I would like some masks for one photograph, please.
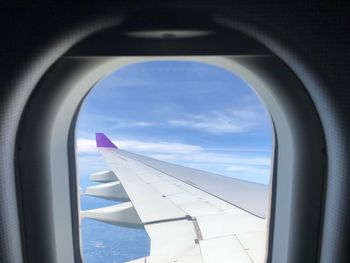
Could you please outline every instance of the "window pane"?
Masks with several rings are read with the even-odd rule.
[[[95,132],[104,132],[120,149],[155,159],[228,177],[238,179],[237,184],[243,181],[254,182],[248,189],[258,188],[248,202],[261,202],[265,197],[266,201],[259,212],[252,211],[246,200],[226,200],[221,192],[209,193],[205,189],[212,189],[210,185],[203,186],[186,183],[199,191],[197,198],[205,199],[205,193],[210,195],[208,203],[225,214],[232,214],[238,208],[247,219],[236,219],[243,221],[232,226],[230,219],[227,227],[247,227],[251,224],[260,229],[251,229],[252,234],[244,234],[232,229],[220,236],[235,237],[226,241],[228,248],[239,247],[232,260],[249,258],[259,262],[264,261],[266,242],[268,195],[270,181],[273,138],[269,114],[254,91],[242,80],[227,70],[207,64],[187,61],[156,61],[132,64],[114,72],[102,80],[94,87],[86,98],[81,108],[76,127],[77,156],[81,191],[81,210],[84,211],[123,203],[86,195],[86,189],[91,186],[100,184],[89,180],[90,173],[112,169],[95,147]],[[82,254],[85,262],[124,262],[157,254],[151,242],[156,242],[147,228],[136,229],[104,223],[83,217],[81,225]],[[206,210],[195,204],[196,211],[192,217],[197,219],[201,238],[198,245],[204,258],[216,257],[213,253],[215,246],[208,241],[213,239],[206,228]],[[164,194],[187,214],[191,215],[191,211]],[[160,168],[159,172],[168,173]],[[223,208],[224,204],[229,208]]]

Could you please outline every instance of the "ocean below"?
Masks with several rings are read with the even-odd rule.
[[[82,255],[85,263],[121,263],[149,255],[150,245],[149,238],[145,230],[135,229],[131,229],[108,224],[90,219],[83,219],[81,227],[82,235]],[[80,200],[82,210],[88,210],[107,206],[117,204],[117,202],[102,199],[83,195]],[[86,181],[81,184],[84,187],[91,184]]]

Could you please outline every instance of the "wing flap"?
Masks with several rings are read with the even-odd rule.
[[[207,262],[214,263],[214,262],[227,263],[237,262],[242,263],[253,263],[250,257],[246,251],[242,246],[239,241],[235,236],[226,236],[224,237],[216,238],[212,239],[204,240],[200,242],[203,260],[203,262]]]
[[[162,262],[171,262],[179,259],[179,255],[184,258],[194,258],[201,259],[201,256],[199,244],[195,241],[197,238],[195,230],[194,230],[192,221],[185,219],[168,222],[145,225],[147,233],[151,236],[151,248],[150,255],[154,258],[162,258],[165,260]]]

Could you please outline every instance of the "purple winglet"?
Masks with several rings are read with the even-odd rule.
[[[110,148],[117,148],[115,149],[119,148],[113,144],[107,136],[102,133],[96,133],[96,145],[97,147]]]

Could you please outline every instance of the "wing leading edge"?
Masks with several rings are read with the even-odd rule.
[[[220,176],[202,171],[171,164],[121,150],[110,141],[105,135],[96,133],[96,143],[112,171],[101,173],[97,178],[95,173],[91,179],[108,183],[106,188],[101,185],[101,189],[87,190],[94,195],[100,197],[107,196],[110,200],[118,184],[119,194],[122,193],[126,202],[110,207],[81,212],[82,216],[96,219],[105,222],[128,227],[144,227],[150,237],[151,243],[150,256],[137,260],[133,262],[264,262],[267,236],[267,225],[265,215],[260,212],[267,210],[267,188],[259,185],[229,178],[222,180]],[[243,202],[246,195],[256,195],[247,202]],[[258,205],[252,205],[255,200],[260,200],[257,204],[265,207],[254,210]],[[110,173],[114,173],[115,177],[111,178]],[[236,193],[229,195],[229,190]],[[257,196],[265,194],[262,199]],[[108,181],[104,180],[104,174]],[[104,189],[108,189],[106,194]]]

